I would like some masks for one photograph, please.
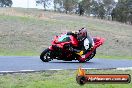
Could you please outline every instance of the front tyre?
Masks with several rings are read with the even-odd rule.
[[[47,62],[51,61],[50,52],[49,48],[46,49],[41,53],[40,58],[43,62]]]

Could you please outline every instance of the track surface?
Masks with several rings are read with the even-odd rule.
[[[0,71],[11,71],[28,70],[33,70],[37,71],[41,70],[56,69],[76,69],[80,66],[82,66],[84,68],[95,68],[99,69],[103,68],[104,69],[124,67],[132,67],[132,60],[118,60],[104,59],[100,59],[94,58],[88,62],[84,63],[78,63],[78,61],[62,61],[54,60],[50,62],[46,63],[41,61],[39,58],[39,56],[32,56],[34,57],[30,56],[0,56]]]

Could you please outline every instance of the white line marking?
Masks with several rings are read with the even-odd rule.
[[[36,71],[34,70],[21,70],[19,71],[25,72]]]
[[[132,70],[132,67],[125,67],[123,68],[116,68],[116,70]]]
[[[0,71],[0,73],[5,73],[12,72],[16,72],[14,71]]]
[[[63,69],[47,69],[50,70],[65,70]]]
[[[83,69],[92,70],[93,69],[93,70],[98,68],[82,68]]]
[[[87,70],[107,70],[108,69],[109,70],[109,69],[115,69],[115,70],[132,70],[132,67],[125,67],[123,68],[122,66],[121,68],[82,68],[82,69],[87,69]],[[0,71],[0,73],[21,73],[21,72],[34,72],[36,70]],[[48,71],[48,70],[54,70],[54,71],[56,70],[56,71],[59,71],[59,70],[65,70],[65,69],[49,69],[47,70]],[[73,70],[77,70],[78,68]],[[44,70],[40,70],[40,71],[44,71]],[[67,69],[68,70],[68,69]],[[37,71],[36,71],[37,72]],[[39,72],[39,71],[38,72]]]

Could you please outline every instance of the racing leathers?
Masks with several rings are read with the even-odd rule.
[[[94,42],[92,38],[88,35],[87,36],[83,41],[79,41],[77,38],[78,35],[77,32],[67,32],[67,35],[69,35],[73,37],[73,38],[70,40],[74,43],[71,45],[73,45],[72,47],[73,49],[72,50],[78,54],[81,55],[86,54],[86,52],[90,51],[94,45]],[[74,41],[77,41],[75,45],[75,42],[73,42]]]

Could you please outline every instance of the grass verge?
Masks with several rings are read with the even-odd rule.
[[[110,56],[98,54],[93,58],[97,58],[110,59],[132,59],[132,57],[128,56]]]
[[[82,86],[80,86],[80,85],[76,83],[75,77],[76,75],[76,71],[70,70],[64,70],[62,71],[48,71],[32,73],[23,73],[11,74],[1,75],[0,78],[0,88],[80,88],[78,87],[85,88],[125,88],[123,87],[128,88],[132,88],[132,84],[131,83],[129,84],[86,84]],[[132,75],[132,71],[128,71],[106,70],[88,70],[87,73],[94,74],[122,74],[120,73],[124,74],[128,74]]]

